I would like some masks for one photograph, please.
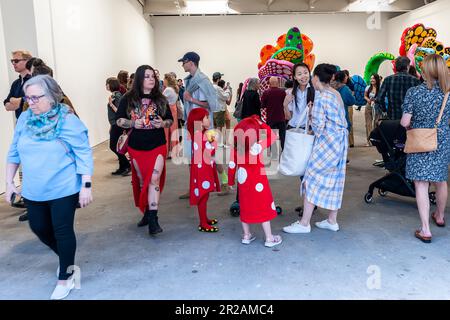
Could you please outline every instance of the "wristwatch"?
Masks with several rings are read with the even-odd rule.
[[[84,188],[91,188],[92,187],[92,183],[90,182],[85,182],[84,184]]]

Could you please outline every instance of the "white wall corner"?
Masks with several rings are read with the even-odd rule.
[[[57,73],[58,73],[55,53],[54,40],[53,25],[52,0],[33,0],[35,15],[35,19],[37,47],[38,51],[36,56],[44,60],[46,64],[50,66],[53,69],[55,78],[57,78]]]

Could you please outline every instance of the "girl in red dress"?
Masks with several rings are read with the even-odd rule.
[[[217,144],[214,140],[214,136],[208,130],[210,126],[209,111],[203,108],[197,108],[190,111],[187,123],[187,128],[191,137],[192,143],[192,155],[190,169],[190,205],[197,205],[200,222],[198,230],[202,232],[217,232],[219,229],[213,226],[219,222],[215,219],[209,220],[207,216],[207,203],[210,192],[220,192],[220,183],[218,177],[216,165],[214,158],[215,151]]]
[[[270,127],[261,120],[259,116],[255,115],[244,119],[234,128],[234,147],[231,151],[229,166],[229,185],[232,186],[235,182],[235,175],[237,170],[238,190],[238,194],[240,209],[240,216],[244,233],[242,240],[242,244],[249,244],[256,239],[250,232],[250,224],[261,223],[265,234],[265,247],[274,247],[282,242],[280,235],[272,235],[270,221],[277,216],[276,208],[265,171],[262,157],[264,149],[268,148],[276,141],[277,137]],[[262,140],[260,134],[266,131],[266,138]]]

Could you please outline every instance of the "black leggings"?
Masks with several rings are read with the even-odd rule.
[[[274,123],[269,126],[273,129],[278,129],[279,131],[279,136],[282,150],[284,150],[284,146],[286,133],[286,123],[284,122],[277,122],[279,123]]]
[[[119,138],[123,133],[124,129],[121,128],[116,125],[112,125],[110,131],[110,147],[111,151],[117,155],[119,162],[119,169],[125,169],[130,168],[130,164],[128,160],[125,155],[119,154],[116,150],[117,142]]]
[[[74,216],[79,197],[78,193],[70,196],[49,201],[38,202],[25,199],[27,207],[30,228],[36,234],[40,240],[54,251],[59,257],[60,271],[59,276],[59,280],[67,280],[73,272],[67,273],[69,267],[74,265],[76,246],[76,239],[74,229]]]

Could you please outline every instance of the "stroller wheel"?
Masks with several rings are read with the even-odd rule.
[[[230,212],[231,216],[235,217],[239,217],[240,213],[240,209],[239,202],[235,201],[231,206],[230,208]]]
[[[369,204],[370,203],[372,203],[373,199],[373,195],[370,193],[366,193],[365,197],[364,198],[365,202]]]
[[[281,215],[282,213],[283,212],[281,207],[279,206],[276,207],[277,215]]]
[[[429,199],[431,204],[436,205],[436,193],[434,192],[430,192],[429,195]]]
[[[378,194],[383,197],[384,197],[388,194],[387,193],[385,190],[379,189],[378,189]]]

